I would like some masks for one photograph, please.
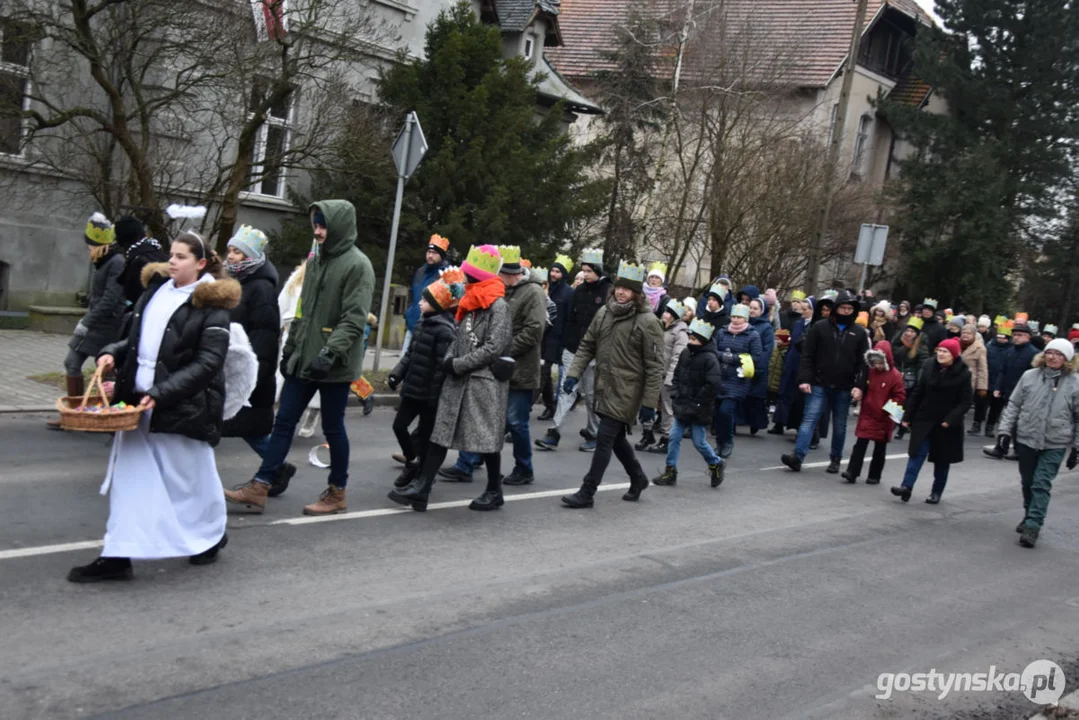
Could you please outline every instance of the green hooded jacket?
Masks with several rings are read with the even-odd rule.
[[[355,246],[357,238],[355,208],[350,202],[342,200],[326,200],[312,204],[308,211],[312,219],[316,210],[321,210],[327,222],[327,237],[315,256],[308,260],[296,316],[290,327],[284,354],[289,355],[287,373],[307,381],[309,364],[325,349],[334,361],[328,377],[321,381],[328,383],[351,382],[362,375],[364,335],[375,284],[375,273],[367,256]]]

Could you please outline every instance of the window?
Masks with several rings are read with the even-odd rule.
[[[268,109],[265,121],[260,129],[252,151],[251,170],[251,192],[262,195],[280,198],[285,194],[285,175],[282,161],[290,140],[292,108],[294,93],[290,91],[287,95],[274,101]],[[271,87],[267,80],[257,80],[253,89],[250,106],[252,111],[263,104]]]
[[[861,177],[863,173],[863,168],[869,137],[870,128],[872,120],[871,115],[865,114],[860,117],[857,132],[854,143],[854,154],[853,152],[851,175]]]
[[[0,18],[0,154],[21,155],[23,135],[23,121],[21,115],[26,106],[29,77],[29,61],[31,44],[29,28],[22,24],[6,19]]]
[[[532,59],[534,51],[535,39],[533,35],[529,35],[525,38],[524,49],[524,57],[527,59]]]

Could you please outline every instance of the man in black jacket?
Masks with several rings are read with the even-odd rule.
[[[830,408],[832,412],[833,424],[832,448],[827,473],[838,474],[844,445],[850,402],[861,398],[866,379],[866,365],[865,354],[871,347],[868,332],[855,322],[859,307],[858,301],[851,293],[844,291],[835,299],[835,310],[827,320],[817,322],[807,332],[800,363],[798,377],[800,391],[809,395],[793,454],[784,454],[780,460],[794,471],[800,471],[802,463],[808,453],[811,440],[820,416]]]
[[[937,344],[948,337],[948,332],[946,326],[942,324],[936,314],[938,304],[936,299],[927,298],[923,301],[921,313],[924,323],[922,332],[928,349],[931,355],[935,350]]]
[[[545,330],[542,347],[544,400],[545,410],[538,419],[545,421],[553,420],[557,407],[557,396],[560,391],[565,370],[562,354],[565,332],[573,303],[574,289],[567,283],[574,263],[566,255],[559,255],[549,271],[548,296],[554,303],[557,309],[552,318],[551,323]],[[559,366],[557,383],[552,382],[551,371],[554,365]]]
[[[582,270],[583,282],[575,289],[564,330],[562,360],[562,367],[567,369],[571,366],[579,344],[595,315],[605,304],[612,287],[611,281],[603,275],[603,250],[586,249],[582,257]],[[535,441],[536,446],[544,450],[556,450],[560,439],[560,428],[578,394],[583,395],[587,416],[587,426],[582,432],[586,442],[578,448],[586,452],[594,451],[599,420],[594,410],[594,361],[585,369],[574,392],[560,392],[553,424],[544,437]]]

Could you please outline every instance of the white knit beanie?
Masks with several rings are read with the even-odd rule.
[[[1071,342],[1062,338],[1051,340],[1046,346],[1045,351],[1054,350],[1064,355],[1065,359],[1069,362],[1071,362],[1075,355],[1075,350]]]

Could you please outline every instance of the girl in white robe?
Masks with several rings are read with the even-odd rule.
[[[102,493],[110,493],[110,512],[101,556],[91,564],[72,569],[67,578],[73,582],[132,579],[131,560],[188,557],[193,565],[212,564],[227,542],[225,505],[213,449],[221,435],[224,398],[223,368],[229,341],[229,311],[240,300],[240,284],[231,279],[217,279],[221,264],[197,234],[187,232],[172,243],[169,263],[150,264],[143,270],[144,293],[135,307],[129,338],[103,348],[97,363],[107,371],[116,366],[115,398],[147,408],[137,429],[116,434]]]

